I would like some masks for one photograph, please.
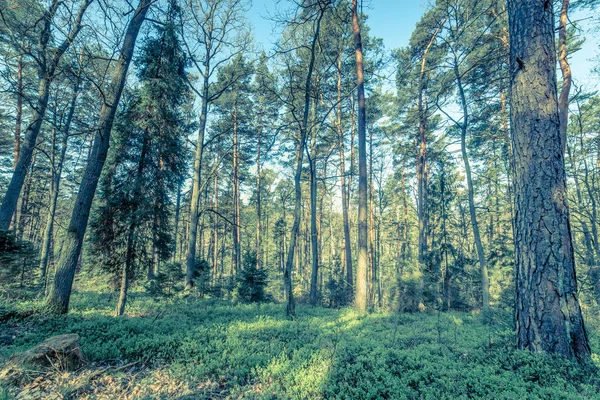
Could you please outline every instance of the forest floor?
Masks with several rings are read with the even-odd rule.
[[[348,308],[338,310],[298,306],[298,318],[290,322],[279,304],[235,305],[220,301],[183,298],[165,304],[156,302],[142,293],[133,293],[125,317],[112,317],[115,298],[93,292],[80,292],[73,295],[70,315],[59,317],[37,315],[0,323],[0,333],[15,336],[13,345],[0,347],[0,364],[12,354],[29,348],[51,336],[66,333],[78,333],[86,365],[73,373],[55,369],[41,374],[30,373],[21,382],[0,382],[0,399],[60,399],[67,398],[90,399],[320,399],[600,399],[600,376],[566,362],[514,350],[511,316],[507,312],[493,311],[483,323],[480,313],[435,313],[401,314],[375,313],[363,316]],[[599,366],[600,325],[596,319],[587,318],[595,362]]]

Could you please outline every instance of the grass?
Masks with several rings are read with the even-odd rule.
[[[321,399],[600,399],[600,380],[596,375],[565,361],[514,350],[510,315],[496,310],[485,325],[478,313],[435,313],[401,314],[374,313],[364,316],[349,308],[337,310],[298,306],[298,318],[292,322],[285,317],[282,306],[277,304],[239,305],[190,297],[162,305],[139,293],[132,294],[127,317],[113,317],[114,299],[96,292],[74,294],[70,315],[60,317],[34,316],[0,325],[0,330],[16,335],[14,345],[0,349],[0,362],[15,353],[29,348],[50,336],[65,333],[78,333],[81,338],[81,346],[88,362],[86,367],[73,373],[55,371],[17,385],[4,384],[0,390],[0,399],[11,398],[21,391],[61,396],[91,399],[108,398],[174,398]],[[596,329],[590,327],[594,350],[598,352]]]

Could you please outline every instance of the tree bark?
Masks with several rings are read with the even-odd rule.
[[[15,169],[0,208],[0,230],[8,230],[20,196],[24,181],[31,163],[32,157],[43,122],[47,110],[51,84],[54,79],[56,69],[63,55],[74,41],[82,28],[83,15],[93,0],[83,0],[72,27],[64,41],[52,52],[52,55],[48,61],[48,45],[51,41],[51,32],[53,21],[61,1],[54,0],[44,14],[44,25],[41,32],[38,47],[39,62],[38,73],[39,77],[37,103],[32,112],[32,121],[27,128],[24,141],[20,144],[19,154]]]
[[[354,39],[357,77],[358,119],[358,141],[359,175],[358,228],[358,254],[357,273],[355,297],[355,305],[358,310],[362,312],[367,312],[368,295],[367,290],[368,256],[368,234],[367,211],[368,204],[367,197],[367,162],[366,139],[366,107],[364,81],[363,51],[362,46],[361,31],[357,8],[357,0],[352,0],[352,27]]]
[[[562,86],[559,97],[558,102],[560,125],[560,131],[562,146],[562,154],[564,158],[567,144],[567,131],[569,115],[569,97],[572,84],[572,72],[567,57],[567,28],[570,0],[562,0],[562,4],[559,21],[559,55],[558,57],[563,79]]]
[[[191,290],[194,285],[197,233],[200,213],[199,207],[201,184],[202,162],[208,107],[209,74],[206,72],[204,77],[202,103],[199,124],[198,137],[195,156],[193,182],[191,195],[190,210],[190,219],[188,235],[188,242],[186,256],[186,278],[185,285],[187,290]],[[206,71],[210,70],[209,60],[206,60]]]
[[[521,1],[508,0],[508,9],[510,33],[511,109],[511,121],[514,161],[515,228],[516,288],[516,331],[518,348],[537,352],[553,353],[569,359],[587,361],[590,356],[590,349],[577,294],[577,282],[566,192],[566,182],[557,95],[554,16],[552,2],[544,0]]]
[[[315,306],[317,305],[317,299],[318,295],[317,290],[319,266],[319,249],[318,238],[319,232],[317,222],[317,193],[318,189],[317,185],[316,154],[316,145],[317,133],[313,132],[312,136],[310,153],[309,154],[310,197],[310,229],[312,256],[311,265],[310,294],[309,299],[310,305]],[[315,120],[316,108],[316,100],[313,103],[313,121]]]
[[[426,101],[424,98],[426,69],[428,55],[442,27],[441,23],[433,34],[425,49],[421,58],[421,62],[418,86],[418,104],[419,126],[419,150],[417,160],[417,191],[418,205],[417,210],[419,234],[418,241],[418,260],[420,264],[424,265],[427,254],[428,248],[427,228],[428,224],[427,215],[427,195],[428,187],[427,164],[427,127],[428,117],[425,105]]]
[[[344,134],[342,124],[342,55],[339,53],[337,61],[337,117],[335,123],[338,135],[339,164],[341,193],[344,241],[344,266],[348,300],[353,298],[353,279],[352,256],[349,216],[348,207],[349,209],[349,189],[346,183],[346,179]]]
[[[70,106],[64,126],[63,137],[60,154],[58,160],[58,165],[54,166],[54,161],[51,166],[52,172],[49,208],[42,246],[40,253],[40,275],[38,284],[44,287],[46,280],[47,268],[52,239],[57,202],[59,194],[60,185],[64,161],[67,149],[71,124],[73,119],[80,87],[79,82],[75,86],[71,100]]]
[[[119,58],[116,63],[112,79],[105,97],[106,102],[102,105],[90,156],[82,180],[74,207],[71,219],[61,246],[60,257],[57,265],[55,279],[45,303],[49,311],[58,314],[64,314],[68,312],[69,303],[73,281],[81,251],[83,240],[86,230],[92,203],[100,176],[108,153],[111,130],[116,112],[126,80],[128,70],[133,54],[137,37],[151,3],[151,0],[140,0],[134,15],[127,28]]]
[[[298,138],[296,152],[294,182],[295,201],[294,208],[294,220],[291,232],[290,242],[284,270],[284,285],[286,297],[286,313],[288,317],[295,318],[295,304],[293,295],[292,276],[292,269],[294,262],[294,255],[300,228],[302,205],[302,196],[301,179],[303,160],[307,137],[312,79],[316,59],[317,43],[320,33],[321,22],[325,13],[326,6],[321,8],[317,19],[311,45],[310,59],[305,82],[304,95],[304,107],[302,119],[300,123],[300,134]]]
[[[463,120],[460,125],[461,137],[461,152],[464,164],[467,182],[469,211],[473,233],[476,248],[480,267],[481,282],[482,288],[482,309],[486,311],[489,307],[489,279],[485,255],[481,238],[475,205],[474,196],[474,190],[471,169],[467,149],[466,137],[469,125],[469,117],[468,106],[464,89],[458,67],[458,60],[455,58],[454,68],[455,76],[457,83],[463,115]]]

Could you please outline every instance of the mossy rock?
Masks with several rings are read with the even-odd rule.
[[[65,334],[48,338],[36,346],[24,352],[15,354],[8,359],[7,364],[7,369],[15,370],[35,370],[39,371],[51,368],[62,371],[73,370],[81,366],[83,362],[83,355],[79,343],[80,337],[76,334]]]

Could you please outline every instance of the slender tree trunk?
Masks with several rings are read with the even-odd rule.
[[[45,286],[49,255],[52,241],[53,231],[57,202],[59,194],[61,177],[67,148],[71,124],[74,116],[77,100],[79,93],[79,81],[75,86],[63,132],[63,139],[61,145],[61,149],[57,165],[52,164],[52,175],[49,210],[46,225],[44,232],[44,237],[40,254],[40,276],[38,282],[40,286]]]
[[[358,254],[357,273],[355,297],[355,305],[358,310],[366,313],[368,296],[367,290],[368,258],[368,234],[367,211],[368,204],[367,197],[367,162],[366,139],[366,108],[364,82],[363,55],[361,32],[357,7],[357,0],[352,0],[352,27],[354,39],[357,77],[358,119],[359,174],[358,231]]]
[[[64,314],[68,312],[69,303],[73,281],[77,266],[93,200],[102,169],[107,156],[111,130],[118,105],[126,80],[128,68],[132,58],[137,37],[151,3],[151,0],[140,0],[134,15],[128,26],[119,58],[115,64],[113,76],[105,97],[105,103],[101,108],[91,153],[82,180],[73,211],[70,223],[65,233],[57,266],[54,282],[46,301],[48,309],[53,313]]]
[[[560,124],[560,129],[562,148],[562,154],[565,154],[567,143],[567,131],[569,115],[569,97],[572,84],[572,72],[567,57],[567,28],[570,0],[562,0],[562,4],[559,21],[559,54],[558,58],[562,74],[563,80],[562,86],[558,100],[558,105]]]
[[[345,153],[344,136],[342,121],[342,56],[338,54],[337,67],[338,71],[337,76],[337,112],[336,127],[338,135],[339,162],[341,193],[342,206],[344,251],[343,255],[346,285],[347,289],[347,300],[353,299],[353,278],[352,257],[350,229],[349,214],[348,210],[349,206],[349,189],[346,183]]]
[[[214,180],[214,202],[215,212],[213,216],[214,220],[213,231],[213,239],[215,244],[213,250],[213,277],[216,281],[218,274],[218,250],[219,236],[218,232],[219,226],[218,214],[219,206],[219,200],[218,191],[219,187],[218,180],[218,174],[215,173]]]
[[[134,268],[135,233],[136,227],[136,221],[134,217],[130,215],[131,221],[128,230],[126,251],[125,262],[122,268],[122,274],[120,290],[120,294],[116,310],[116,316],[120,316],[123,315],[125,309],[127,298],[129,285]],[[139,201],[141,194],[142,178],[148,146],[149,139],[147,130],[146,130],[143,141],[142,148],[135,179],[135,184],[133,194],[134,201]],[[154,249],[154,240],[152,245]]]
[[[457,83],[463,114],[463,120],[460,125],[461,133],[461,152],[465,168],[468,192],[469,211],[475,244],[479,260],[482,290],[482,309],[486,311],[489,307],[489,279],[485,255],[481,238],[475,205],[474,196],[474,190],[471,169],[467,149],[467,145],[466,141],[469,124],[469,118],[468,107],[464,90],[458,68],[458,62],[455,57],[454,70]]]
[[[312,254],[310,289],[310,294],[309,301],[312,306],[316,306],[318,294],[317,291],[319,264],[319,249],[318,238],[319,232],[317,222],[317,195],[318,189],[317,185],[316,156],[316,141],[317,133],[313,131],[309,162],[310,188],[310,217],[311,225],[310,230]],[[316,111],[316,100],[313,104],[313,120],[314,122]]]
[[[233,121],[233,199],[234,216],[233,237],[233,263],[234,275],[238,277],[241,267],[241,247],[240,240],[241,242],[240,233],[240,203],[239,180],[239,140],[238,135],[237,102],[234,104]]]
[[[181,210],[181,205],[182,189],[183,181],[181,178],[178,183],[177,194],[176,199],[174,221],[174,239],[175,239],[173,256],[172,257],[172,261],[176,262],[179,258],[179,245],[180,241],[179,234],[179,230]]]
[[[257,215],[256,244],[256,265],[257,269],[260,269],[262,265],[262,207],[261,199],[262,201],[261,178],[261,138],[262,128],[257,129],[257,144],[256,167],[257,171],[256,180],[257,193],[256,191],[257,201],[257,205],[256,209]],[[260,126],[260,120],[259,123]]]
[[[19,154],[14,172],[0,207],[0,230],[8,230],[17,206],[18,200],[29,168],[31,163],[33,154],[46,112],[50,93],[50,87],[55,75],[56,69],[63,55],[74,41],[82,28],[83,15],[93,0],[83,0],[74,21],[72,28],[68,33],[64,41],[53,50],[51,57],[47,54],[51,36],[51,32],[54,18],[62,1],[58,0],[53,0],[48,9],[44,13],[43,18],[44,22],[40,35],[38,47],[39,64],[38,73],[39,79],[36,105],[32,111],[32,121],[27,128],[24,141],[20,146]]]
[[[294,220],[291,232],[290,242],[284,272],[284,284],[286,296],[286,312],[288,317],[295,318],[295,304],[293,295],[292,276],[292,269],[294,262],[294,254],[296,250],[296,245],[300,228],[302,205],[302,196],[301,179],[303,160],[307,137],[312,79],[315,64],[318,38],[319,38],[321,22],[327,8],[321,8],[317,18],[311,46],[311,54],[305,83],[304,94],[304,108],[302,120],[300,126],[300,133],[297,143],[294,180],[295,195],[294,216]]]
[[[13,164],[16,169],[17,165],[20,153],[21,141],[22,116],[23,108],[23,58],[21,54],[17,61],[17,103],[15,121],[16,121],[15,126],[14,154],[14,159]]]
[[[369,304],[374,307],[375,302],[375,298],[377,291],[377,257],[375,245],[375,212],[374,195],[373,172],[373,125],[371,124],[369,131],[369,174],[368,178],[369,180],[368,184],[369,190],[368,196],[369,206],[369,245],[370,251],[369,255],[370,271]]]
[[[511,121],[515,166],[514,189],[515,199],[516,321],[517,344],[520,349],[557,354],[566,358],[587,362],[590,356],[590,349],[577,294],[577,283],[566,190],[566,182],[557,95],[554,16],[552,2],[541,0],[526,1],[508,0],[508,9],[510,33],[511,89],[512,96]]]
[[[185,285],[187,290],[191,290],[194,285],[195,266],[197,239],[197,235],[200,211],[199,207],[201,184],[202,161],[204,146],[204,139],[206,127],[206,122],[208,110],[209,82],[209,64],[207,60],[203,85],[203,92],[202,101],[197,143],[196,147],[194,167],[193,181],[190,206],[190,220],[188,234],[188,242],[186,256],[186,278]]]
[[[421,58],[421,64],[419,76],[418,91],[419,136],[419,150],[417,160],[417,190],[418,206],[417,210],[419,234],[418,241],[418,260],[421,265],[425,264],[428,248],[428,241],[427,234],[428,230],[427,209],[427,194],[428,188],[427,165],[427,132],[428,112],[425,104],[424,93],[426,88],[425,84],[427,59],[430,51],[442,27],[441,23],[432,36],[425,49]]]

